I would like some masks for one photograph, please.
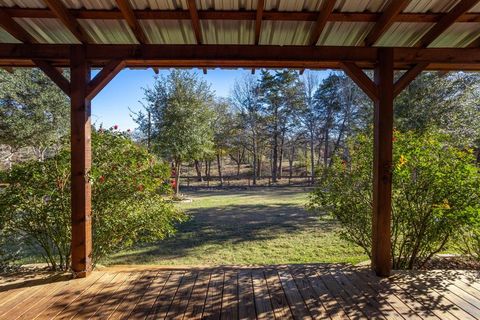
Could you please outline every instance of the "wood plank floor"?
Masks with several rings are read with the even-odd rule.
[[[442,319],[480,319],[480,271],[459,271],[397,272],[388,279],[376,278],[367,268],[327,264],[323,265],[291,265],[256,268],[238,268],[230,267],[210,269],[190,268],[167,269],[158,267],[118,267],[94,272],[87,279],[70,279],[64,276],[46,276],[22,279],[14,276],[0,278],[0,319],[227,319]]]

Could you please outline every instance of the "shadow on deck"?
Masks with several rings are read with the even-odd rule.
[[[317,264],[313,265],[291,265],[256,267],[182,268],[166,268],[150,266],[116,267],[94,272],[87,279],[69,279],[64,275],[46,275],[34,277],[0,277],[0,319],[50,319],[54,318],[153,319],[271,319],[390,318],[480,319],[480,271],[459,271],[397,272],[390,278],[379,278],[373,275],[369,269],[353,267],[349,265]]]

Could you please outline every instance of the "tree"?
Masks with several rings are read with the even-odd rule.
[[[223,185],[222,170],[222,159],[228,152],[235,129],[235,121],[233,113],[232,115],[231,107],[228,101],[224,99],[220,99],[215,101],[213,105],[214,119],[213,121],[214,125],[214,139],[213,137],[216,158],[217,162],[218,173],[220,181],[220,185]]]
[[[304,93],[303,86],[296,71],[288,70],[276,71],[274,74],[264,70],[261,75],[259,88],[261,101],[264,106],[268,129],[271,138],[272,160],[272,182],[277,182],[277,177],[281,178],[283,151],[283,146],[287,132],[288,132],[298,119],[296,115],[298,110],[302,109],[305,100],[302,95]]]
[[[211,106],[213,102],[213,93],[205,81],[200,81],[195,74],[184,71],[175,70],[165,77],[156,77],[154,87],[145,90],[145,113],[150,114],[151,128],[152,149],[163,158],[173,161],[175,170],[175,194],[179,193],[180,168],[183,162],[201,159],[207,154],[211,153],[213,148],[213,140],[212,119],[214,118]],[[140,124],[140,131],[150,127],[145,122],[146,117],[141,111],[135,120]]]
[[[460,72],[447,74],[443,76],[433,72],[425,72],[418,76],[398,97],[395,101],[395,126],[400,130],[413,130],[420,133],[433,129],[439,130],[452,138],[452,143],[459,147],[470,148],[477,148],[477,156],[480,161],[480,75],[473,73],[466,73]]]
[[[303,126],[304,127],[308,137],[310,152],[310,171],[312,178],[312,182],[314,181],[315,167],[315,143],[317,139],[317,132],[320,125],[320,115],[317,109],[318,104],[316,104],[314,98],[314,94],[316,90],[319,83],[319,78],[314,74],[309,71],[303,79],[305,92],[304,94],[305,100],[305,106],[300,115]],[[290,163],[290,167],[292,167],[293,161],[293,157],[295,148],[295,144],[292,144],[292,149]]]
[[[252,76],[248,76],[235,83],[231,98],[232,104],[236,109],[238,113],[239,125],[242,130],[245,137],[246,145],[247,148],[252,154],[253,185],[256,185],[260,172],[261,155],[260,154],[260,144],[263,143],[263,133],[265,126],[265,118],[263,112],[263,107],[260,101],[259,90],[259,86],[256,78]]]
[[[0,144],[8,145],[14,152],[23,147],[31,147],[37,159],[44,160],[47,149],[58,145],[58,141],[68,132],[70,112],[68,97],[39,69],[15,69],[13,75],[0,69]]]

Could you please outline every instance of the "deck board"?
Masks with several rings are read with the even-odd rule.
[[[64,276],[51,276],[32,280],[28,279],[21,283],[0,278],[0,319],[185,319],[346,319],[350,318],[395,319],[480,319],[480,273],[476,271],[424,271],[396,272],[391,278],[378,278],[367,268],[331,264],[333,265],[298,265],[261,267],[179,268],[152,267],[148,268],[113,268],[94,272],[87,279],[69,279]]]

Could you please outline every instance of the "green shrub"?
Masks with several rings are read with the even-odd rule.
[[[139,242],[161,239],[173,233],[175,223],[184,220],[184,214],[176,209],[165,196],[171,189],[164,181],[170,176],[168,165],[159,163],[143,148],[137,145],[122,133],[111,130],[107,131],[93,132],[92,140],[93,160],[92,169],[89,176],[92,186],[93,263],[111,253]],[[66,149],[61,151],[55,156],[42,162],[33,161],[17,165],[9,172],[6,178],[8,186],[0,195],[0,211],[7,223],[6,230],[24,235],[27,246],[34,250],[40,251],[45,261],[54,269],[68,269],[70,258],[70,152]]]
[[[461,233],[457,242],[457,248],[464,254],[480,262],[480,213],[473,219],[472,219],[471,223],[464,228],[462,233]]]
[[[392,242],[393,264],[394,269],[409,269],[422,267],[434,254],[444,250],[449,241],[455,237],[480,211],[480,178],[479,171],[475,164],[472,152],[460,150],[450,146],[446,137],[431,131],[420,136],[410,133],[401,134],[395,131],[394,138],[392,209]],[[344,160],[335,157],[332,167],[325,172],[323,179],[319,179],[318,186],[311,195],[309,207],[319,213],[330,215],[339,220],[343,228],[342,233],[343,237],[363,248],[367,255],[371,255],[372,187],[372,163],[373,159],[372,144],[373,138],[368,135],[358,135],[356,139],[349,142],[347,148],[350,159]]]

